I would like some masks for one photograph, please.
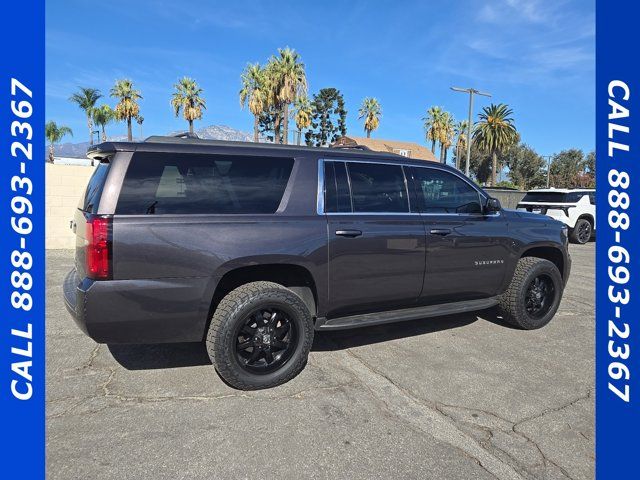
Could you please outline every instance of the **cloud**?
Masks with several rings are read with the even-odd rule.
[[[443,50],[435,67],[440,71],[467,77],[479,82],[504,82],[527,85],[540,84],[566,84],[593,72],[595,65],[595,19],[592,9],[584,9],[584,4],[567,0],[554,2],[534,0],[501,0],[482,6],[469,20],[470,26],[455,37]]]

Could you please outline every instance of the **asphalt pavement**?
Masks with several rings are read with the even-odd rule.
[[[304,479],[372,479],[377,478],[472,479],[589,479],[594,477],[594,242],[584,245],[572,245],[573,269],[559,312],[549,325],[537,331],[519,331],[501,323],[492,310],[348,331],[317,333],[306,370],[287,384],[270,390],[243,392],[228,387],[219,379],[201,344],[129,346],[100,346],[81,333],[65,310],[61,292],[62,280],[73,264],[72,250],[50,250],[47,256],[47,467],[48,479]]]

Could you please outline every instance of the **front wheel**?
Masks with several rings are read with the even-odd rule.
[[[523,329],[535,329],[543,327],[553,318],[559,306],[563,291],[563,281],[560,273],[556,265],[545,259],[534,257],[526,257],[519,260],[508,290],[500,296],[498,310],[506,322]]]
[[[313,339],[313,322],[309,310],[299,296],[285,287],[275,283],[262,281],[249,283],[237,288],[224,297],[216,309],[211,321],[206,340],[206,346],[211,361],[222,378],[233,387],[244,390],[268,388],[282,384],[294,377],[304,368]]]
[[[574,243],[582,244],[586,244],[591,238],[593,230],[591,223],[587,219],[581,218],[583,219],[578,219],[574,227],[570,233],[570,240]]]

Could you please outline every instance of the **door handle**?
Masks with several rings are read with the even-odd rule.
[[[451,234],[453,230],[445,228],[441,228],[439,229],[432,229],[430,230],[430,234],[435,235],[445,236]]]
[[[362,235],[362,231],[358,230],[336,230],[335,233],[337,236],[341,236],[351,238],[357,237]]]

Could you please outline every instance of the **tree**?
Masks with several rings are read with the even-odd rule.
[[[99,107],[94,108],[92,116],[94,124],[101,129],[102,133],[101,138],[102,142],[106,141],[106,132],[105,128],[107,124],[111,122],[115,117],[115,113],[109,105],[104,104]]]
[[[282,137],[285,144],[288,143],[288,134],[289,106],[298,97],[306,95],[307,91],[307,83],[305,69],[300,56],[296,51],[287,47],[283,49],[278,49],[278,56],[273,56],[270,62],[271,66],[269,71],[272,89],[273,102],[281,112],[279,116],[283,122],[283,133]]]
[[[312,104],[312,116],[311,129],[307,130],[305,137],[307,145],[326,146],[334,142],[341,136],[346,136],[346,118],[347,112],[345,109],[344,100],[340,91],[334,88],[324,88],[319,91],[318,94],[314,94]]]
[[[174,111],[175,117],[179,116],[182,109],[184,119],[188,122],[190,135],[194,133],[193,122],[202,118],[203,110],[206,109],[206,103],[202,96],[203,90],[197,84],[195,80],[188,77],[183,77],[174,85],[175,91],[172,96],[171,105]]]
[[[68,127],[63,125],[58,126],[54,121],[48,121],[45,126],[45,135],[49,143],[49,161],[52,162],[54,161],[54,149],[56,144],[66,135],[72,136],[73,134],[72,130]]]
[[[509,170],[508,174],[509,180],[523,190],[529,190],[533,188],[541,187],[546,184],[546,175],[545,171],[546,163],[543,157],[526,144],[511,145],[502,155],[501,163],[507,166]]]
[[[492,158],[492,166],[491,185],[495,185],[497,176],[498,164],[498,156],[500,152],[517,142],[517,133],[512,116],[513,112],[506,104],[493,104],[484,108],[479,115],[479,121],[474,129],[473,140],[478,146],[482,150],[491,154]]]
[[[476,143],[472,141],[471,145],[470,168],[470,172],[479,184],[483,185],[487,184],[490,179],[492,171],[492,155],[480,149]]]
[[[595,188],[596,170],[596,158],[595,151],[590,151],[587,155],[585,159],[584,166],[585,186],[591,188]]]
[[[82,111],[84,111],[87,119],[87,124],[89,132],[90,144],[93,145],[93,110],[98,99],[102,97],[102,95],[99,90],[91,88],[78,87],[79,91],[73,94],[69,99],[72,102],[77,104]]]
[[[117,98],[119,101],[115,108],[115,118],[120,121],[126,121],[127,125],[127,132],[128,140],[132,142],[132,119],[137,118],[140,113],[140,109],[137,100],[142,99],[142,97],[139,91],[134,89],[132,81],[128,79],[124,79],[120,80],[117,80],[115,85],[110,92],[111,97]]]
[[[586,160],[582,150],[576,149],[570,149],[559,152],[552,157],[550,175],[551,185],[557,188],[572,188],[582,186],[581,178],[585,170]]]
[[[468,122],[467,120],[463,120],[456,123],[454,129],[454,133],[457,139],[455,149],[455,164],[456,168],[460,170],[461,166],[462,152],[466,151],[467,144]]]
[[[437,130],[440,147],[440,162],[446,164],[448,148],[452,145],[454,134],[454,118],[450,113],[445,111],[442,114],[439,120]]]
[[[249,111],[254,115],[254,142],[259,142],[259,117],[263,113],[267,103],[266,80],[266,74],[263,68],[257,63],[247,65],[241,75],[241,89],[239,92],[240,103],[242,108],[248,104]]]
[[[377,99],[372,97],[365,97],[359,110],[359,119],[365,119],[364,124],[364,129],[365,129],[367,138],[370,138],[372,132],[378,128],[382,111],[381,107]]]
[[[296,99],[294,108],[294,117],[297,129],[297,145],[300,145],[301,141],[302,130],[308,128],[311,124],[311,118],[312,112],[310,100],[305,96]]]
[[[431,142],[431,150],[435,155],[435,146],[440,137],[439,129],[441,124],[442,116],[444,112],[442,108],[437,106],[432,106],[427,111],[427,115],[423,118],[426,140]]]

